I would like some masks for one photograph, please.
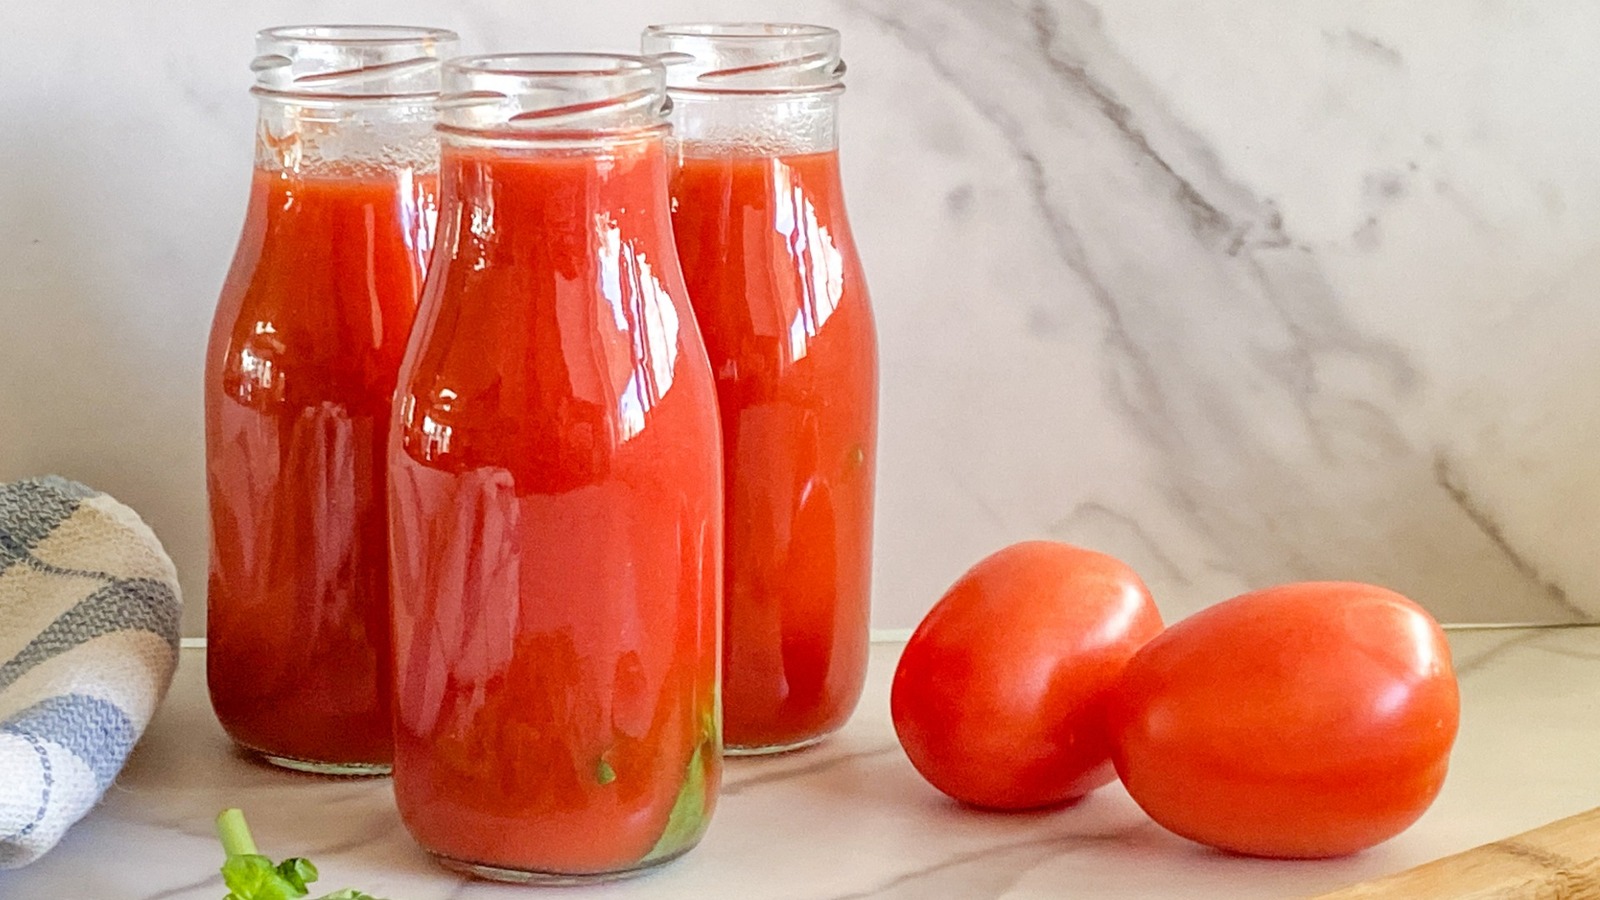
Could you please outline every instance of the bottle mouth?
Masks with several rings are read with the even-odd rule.
[[[298,25],[269,28],[257,33],[257,54],[250,66],[256,77],[254,94],[315,102],[354,101],[376,102],[429,100],[439,92],[441,58],[453,54],[460,40],[455,32],[440,28],[380,25]]]
[[[642,57],[595,53],[511,53],[461,57],[444,63],[442,92],[436,103],[442,132],[511,139],[553,137],[587,137],[665,130],[670,105],[665,95],[665,68],[660,62]]]
[[[666,87],[675,92],[759,95],[842,91],[846,67],[840,55],[840,33],[834,28],[812,24],[727,22],[649,25],[640,40],[645,55],[658,60],[666,67]]]

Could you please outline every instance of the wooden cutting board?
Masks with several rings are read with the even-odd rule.
[[[1415,900],[1578,900],[1582,898],[1600,898],[1600,807],[1532,830],[1379,879],[1364,882],[1315,898],[1319,900],[1368,900],[1372,898]]]

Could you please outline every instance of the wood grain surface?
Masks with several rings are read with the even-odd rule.
[[[1497,841],[1433,861],[1393,875],[1361,883],[1321,896],[1316,900],[1368,900],[1372,898],[1404,898],[1408,900],[1572,900],[1579,898],[1600,898],[1600,807]]]

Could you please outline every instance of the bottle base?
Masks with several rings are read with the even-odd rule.
[[[303,759],[275,754],[255,748],[241,745],[246,753],[273,766],[304,773],[327,776],[350,777],[383,777],[391,774],[392,766],[386,763],[330,762]]]
[[[775,755],[794,752],[806,749],[821,743],[833,733],[831,731],[787,743],[766,745],[742,745],[726,744],[722,753],[728,757],[751,757]]]
[[[472,862],[430,852],[435,861],[446,869],[483,880],[537,887],[570,887],[601,884],[629,880],[646,875],[686,853],[691,848],[687,847],[676,853],[640,863],[633,868],[610,872],[576,874],[517,869]]]

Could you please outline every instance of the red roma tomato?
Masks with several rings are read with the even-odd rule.
[[[1107,555],[1054,542],[1038,541],[1015,544],[982,560],[957,581],[926,616],[905,647],[892,685],[891,712],[898,738],[916,769],[938,789],[967,804],[996,809],[1026,809],[1063,803],[1110,781],[1109,746],[1103,716],[1103,699],[1123,667],[1136,650],[1161,630],[1162,622],[1145,585],[1127,565]]]
[[[1426,611],[1396,592],[1356,583],[1306,583],[1281,586],[1236,597],[1180,621],[1142,649],[1126,667],[1108,708],[1117,771],[1134,800],[1158,823],[1181,836],[1225,850],[1265,857],[1312,858],[1348,854],[1376,844],[1404,830],[1424,812],[1441,788],[1458,725],[1459,695],[1444,634]]]

